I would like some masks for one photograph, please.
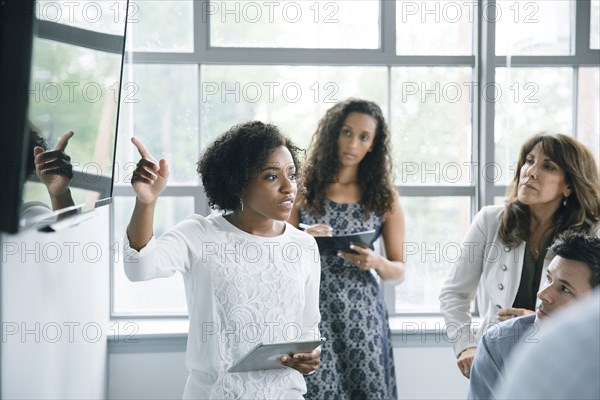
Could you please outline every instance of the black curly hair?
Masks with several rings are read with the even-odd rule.
[[[248,185],[268,159],[271,153],[277,148],[283,146],[289,150],[296,168],[296,174],[300,174],[299,154],[301,150],[282,134],[276,126],[258,121],[251,121],[234,126],[218,138],[206,149],[197,165],[197,171],[200,176],[211,207],[229,211],[234,211],[240,208],[242,194]]]
[[[361,192],[361,200],[365,213],[374,212],[381,215],[392,208],[394,196],[390,150],[390,134],[380,107],[375,102],[354,98],[350,98],[330,108],[319,122],[317,129],[313,137],[304,175],[305,179],[304,184],[306,189],[305,202],[305,207],[310,214],[316,217],[323,213],[323,203],[326,197],[326,189],[328,185],[336,181],[340,167],[337,142],[341,128],[348,114],[355,112],[371,116],[377,122],[377,127],[372,149],[361,162],[358,169],[358,182]]]

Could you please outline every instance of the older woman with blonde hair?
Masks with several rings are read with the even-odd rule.
[[[508,189],[505,206],[485,206],[475,217],[464,240],[460,259],[455,264],[440,293],[441,311],[445,319],[461,373],[468,378],[478,341],[485,330],[503,320],[532,313],[536,306],[536,294],[546,273],[546,268],[555,255],[547,249],[559,234],[567,230],[593,235],[600,235],[600,182],[598,166],[591,152],[577,140],[564,134],[542,132],[531,137],[522,146],[514,178]],[[470,312],[470,304],[477,293],[478,312],[483,317],[476,336],[471,334],[472,319]]]

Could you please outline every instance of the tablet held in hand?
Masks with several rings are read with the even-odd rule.
[[[234,363],[228,370],[228,372],[242,372],[283,368],[288,368],[276,362],[282,356],[287,355],[291,356],[297,353],[310,353],[325,342],[324,338],[319,340],[309,341],[290,342],[270,343],[271,344],[260,343],[251,350],[245,355]]]
[[[365,248],[370,246],[375,236],[375,230],[368,230],[347,235],[324,237],[315,237],[319,249],[320,255],[336,255],[339,251],[350,252],[355,252],[349,248],[351,243]]]

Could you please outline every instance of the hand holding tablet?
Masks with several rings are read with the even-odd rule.
[[[364,248],[369,247],[375,236],[375,230],[369,230],[346,235],[322,237],[315,237],[315,239],[319,248],[320,255],[336,255],[340,251],[352,253],[357,253],[350,248],[350,243]]]
[[[282,368],[288,367],[279,363],[278,360],[284,356],[292,356],[299,353],[310,353],[325,342],[325,338],[320,340],[296,342],[286,342],[266,344],[260,343],[251,350],[245,355],[237,361],[228,370],[228,372],[243,372],[259,370],[264,370]]]

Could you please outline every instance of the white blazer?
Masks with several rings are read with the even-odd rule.
[[[464,350],[470,347],[476,347],[480,337],[488,328],[500,322],[496,319],[497,308],[511,307],[515,300],[521,277],[526,244],[523,240],[517,248],[511,248],[502,243],[498,233],[504,206],[487,206],[480,210],[469,228],[462,246],[459,260],[454,265],[449,276],[440,293],[441,311],[446,323],[446,332],[457,356]],[[477,293],[477,306],[482,319],[478,326],[473,326],[477,331],[477,335],[472,335],[472,320],[469,305]],[[540,288],[543,284],[548,265],[555,255],[549,250],[544,259]]]

